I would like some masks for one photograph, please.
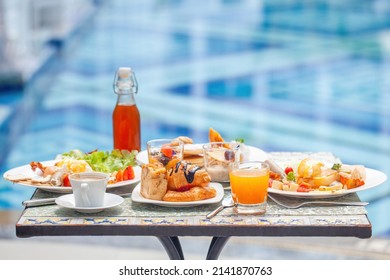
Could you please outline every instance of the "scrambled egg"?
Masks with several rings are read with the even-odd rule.
[[[92,171],[91,167],[89,165],[86,161],[82,160],[66,159],[65,159],[56,163],[56,166],[61,167],[66,166],[66,167],[70,173],[79,173],[83,172]]]

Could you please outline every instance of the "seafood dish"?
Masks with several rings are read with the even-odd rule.
[[[357,188],[365,184],[366,176],[366,168],[362,165],[349,165],[337,162],[330,166],[318,160],[309,157],[300,161],[294,166],[288,166],[283,170],[281,170],[284,174],[277,172],[271,170],[269,186],[273,189],[292,192],[343,192],[341,191]]]

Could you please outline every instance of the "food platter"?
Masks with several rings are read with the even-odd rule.
[[[257,147],[245,145],[248,149],[248,161],[263,161],[267,159],[268,158],[267,153]],[[143,150],[138,153],[136,157],[138,164],[143,165],[141,164],[146,164],[149,162],[148,159],[148,155],[146,150]],[[184,149],[188,148],[188,150],[198,150],[202,151],[202,148],[203,144],[186,144]]]
[[[57,186],[53,186],[46,184],[45,185],[41,184],[34,184],[30,182],[26,181],[21,181],[19,182],[15,182],[15,184],[31,187],[37,188],[45,191],[57,193],[72,193],[72,188],[70,187]],[[28,164],[22,166],[11,169],[7,171],[3,174],[4,179],[9,180],[8,178],[17,175],[22,174],[26,176],[39,176],[32,171],[30,165]],[[135,178],[131,180],[122,181],[114,184],[108,184],[107,189],[110,189],[130,185],[134,184],[139,182],[141,177],[141,169],[138,165],[133,167],[134,170]],[[51,160],[49,161],[44,161],[41,163],[45,166],[53,166],[58,160]]]
[[[347,190],[333,191],[335,192],[329,191],[315,191],[304,193],[306,192],[298,192],[279,190],[271,188],[268,189],[268,193],[275,194],[286,196],[300,198],[308,198],[312,199],[337,197],[370,189],[374,187],[378,186],[387,180],[387,175],[380,171],[374,169],[366,168],[366,177],[365,184],[359,187]]]
[[[216,196],[213,198],[204,200],[187,202],[170,202],[155,200],[148,199],[143,197],[140,192],[141,188],[141,184],[139,183],[134,189],[132,193],[132,201],[134,202],[150,204],[166,207],[190,207],[211,204],[218,203],[223,199],[224,195],[224,189],[222,185],[221,184],[213,182],[209,184],[216,190]]]

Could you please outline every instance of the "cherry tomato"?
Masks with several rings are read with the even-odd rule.
[[[286,167],[285,169],[285,173],[287,176],[290,172],[294,172],[292,167]]]
[[[135,176],[134,171],[132,167],[133,166],[128,166],[123,172],[123,181],[134,179]]]
[[[70,175],[66,174],[63,179],[63,186],[65,187],[69,187],[71,186],[69,178],[69,176]]]
[[[161,149],[162,154],[168,158],[172,158],[173,154],[173,149],[171,147],[167,146],[163,146]]]

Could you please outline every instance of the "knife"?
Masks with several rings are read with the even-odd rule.
[[[51,205],[55,204],[56,197],[53,198],[48,198],[38,199],[26,200],[22,202],[22,205],[25,207],[34,207],[38,206]],[[122,197],[131,196],[131,193],[126,193],[122,194],[116,194]]]

